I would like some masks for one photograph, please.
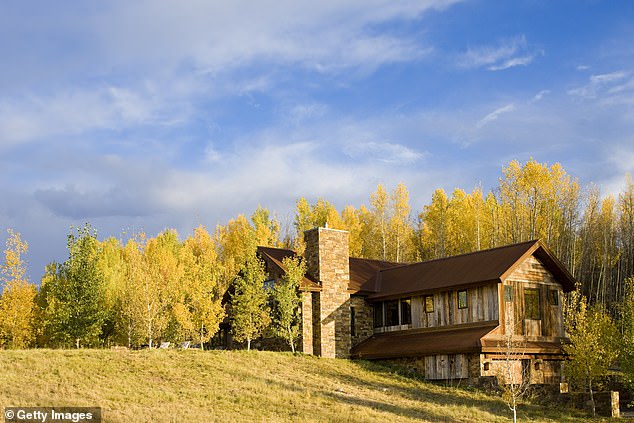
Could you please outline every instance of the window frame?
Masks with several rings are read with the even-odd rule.
[[[374,322],[374,328],[380,328],[385,326],[384,324],[385,318],[384,320],[383,303],[381,300],[381,302],[375,303],[374,306],[373,318]],[[378,316],[381,319],[377,319]]]
[[[511,285],[504,285],[504,302],[513,302],[514,292],[513,286]]]
[[[399,301],[399,314],[400,318],[399,323],[401,325],[412,325],[411,301],[411,297],[407,298],[401,298]],[[407,306],[404,308],[404,304]]]
[[[458,290],[457,293],[457,305],[459,310],[468,309],[468,291],[469,290],[466,289],[462,290]],[[464,294],[464,305],[461,301],[461,294]]]
[[[551,306],[559,306],[560,303],[559,298],[559,290],[557,289],[549,289],[548,299]]]
[[[427,313],[433,313],[435,309],[434,296],[435,295],[426,295],[423,297],[424,305],[424,311]]]
[[[541,309],[540,298],[540,289],[533,287],[524,287],[524,318],[531,320],[541,320],[542,313]],[[528,307],[529,303],[526,298],[533,298],[535,302],[532,307]],[[527,295],[528,292],[531,295]]]

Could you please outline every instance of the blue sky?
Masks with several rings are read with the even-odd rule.
[[[413,210],[420,210],[436,187],[471,189],[480,183],[486,191],[496,185],[502,169],[512,159],[559,163],[583,184],[595,183],[606,193],[618,193],[634,164],[634,1],[448,1],[346,0],[311,2],[285,1],[113,1],[105,2],[5,1],[0,6],[0,128],[0,242],[7,238],[5,228],[15,228],[30,244],[30,276],[37,283],[47,262],[66,259],[65,238],[70,225],[90,221],[103,237],[142,229],[152,235],[169,226],[186,235],[200,223],[212,228],[241,213],[250,214],[259,204],[275,211],[282,222],[290,225],[297,197],[325,198],[340,207],[365,203],[379,181],[391,188],[401,181],[409,187]]]

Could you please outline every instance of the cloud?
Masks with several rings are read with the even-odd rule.
[[[588,83],[582,86],[570,89],[566,92],[570,95],[581,98],[595,98],[603,93],[607,90],[614,89],[614,83],[622,80],[630,74],[624,71],[616,71],[608,73],[593,75],[589,77]]]
[[[480,129],[492,122],[496,120],[503,114],[511,112],[515,110],[515,106],[512,102],[511,104],[506,105],[497,109],[490,113],[485,116],[478,121],[475,126],[478,129]]]
[[[457,2],[452,0],[414,2],[397,2],[382,0],[363,2],[358,0],[326,1],[308,5],[288,0],[253,2],[237,0],[229,3],[207,2],[190,2],[186,4],[173,0],[160,1],[113,2],[88,22],[109,60],[115,63],[137,63],[150,64],[158,62],[177,64],[186,60],[194,66],[218,72],[263,62],[281,64],[301,64],[308,68],[327,72],[363,66],[375,67],[381,64],[413,60],[426,51],[418,40],[402,36],[379,34],[373,30],[375,25],[389,22],[414,20],[429,10],[442,10]]]
[[[159,111],[167,105],[150,91],[138,92],[122,87],[102,86],[94,89],[74,89],[60,92],[50,95],[28,96],[24,98],[11,100],[0,100],[0,148],[22,143],[65,135],[74,135],[94,130],[109,129],[122,129],[126,127],[160,121]],[[174,119],[179,114],[173,113],[170,118]]]
[[[153,207],[147,202],[148,198],[141,192],[132,192],[119,186],[103,191],[92,190],[85,192],[79,191],[75,186],[68,186],[60,189],[56,188],[42,189],[35,191],[34,196],[38,201],[57,216],[75,219],[92,219],[102,217],[139,217],[151,214]]]
[[[415,162],[424,156],[424,154],[402,145],[384,142],[362,142],[350,144],[344,147],[343,151],[353,159],[372,160],[376,160],[387,163],[394,163],[407,164]]]
[[[535,95],[531,101],[531,103],[534,103],[540,101],[547,95],[551,93],[551,91],[549,90],[541,90]]]
[[[458,66],[465,68],[476,68],[485,67],[489,70],[494,71],[498,71],[507,69],[518,66],[525,66],[531,63],[538,55],[543,54],[543,51],[530,48],[524,35],[509,39],[503,40],[494,46],[481,46],[469,49],[464,53],[458,57]]]

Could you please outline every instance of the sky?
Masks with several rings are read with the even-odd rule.
[[[29,276],[38,284],[46,263],[66,260],[66,239],[70,226],[91,222],[102,238],[143,231],[153,236],[165,228],[175,228],[184,238],[200,223],[211,229],[242,213],[249,215],[260,205],[274,211],[285,227],[292,224],[295,201],[303,195],[311,202],[323,197],[339,207],[365,204],[379,182],[390,190],[401,181],[409,188],[411,209],[418,213],[436,188],[493,189],[510,160],[558,163],[583,185],[598,184],[604,194],[618,194],[628,173],[634,173],[634,2],[627,0],[490,0],[441,0],[231,1],[115,0],[104,2],[11,0],[0,2],[0,243],[4,245],[7,227],[19,231],[29,244]]]

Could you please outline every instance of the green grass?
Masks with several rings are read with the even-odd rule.
[[[210,422],[260,421],[343,422],[412,422],[416,421],[483,422],[509,422],[510,412],[500,399],[474,389],[445,387],[425,382],[416,377],[399,374],[392,368],[368,362],[327,359],[286,353],[233,351],[161,350],[141,351],[79,350],[26,350],[22,351],[0,351],[0,406],[101,406],[105,422]],[[587,415],[570,410],[523,403],[519,413],[519,421],[587,421]]]

